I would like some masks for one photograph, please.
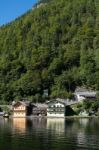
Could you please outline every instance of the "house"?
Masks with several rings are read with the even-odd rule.
[[[33,107],[32,112],[33,116],[46,116],[47,114],[47,104],[37,103],[33,103]]]
[[[81,101],[85,100],[86,99],[95,100],[96,99],[97,91],[90,90],[85,88],[86,87],[78,87],[75,91],[74,95],[76,100],[80,102]]]
[[[46,104],[48,104],[47,113],[47,117],[60,117],[71,116],[75,115],[75,114],[74,110],[70,107],[70,104],[69,106],[67,100],[58,98],[57,99],[50,101]]]
[[[53,101],[49,101],[48,104],[47,113],[47,117],[65,117],[66,115],[66,106],[65,102],[62,102],[58,100],[51,100]]]
[[[28,116],[32,114],[32,107],[31,103],[27,102],[20,101],[13,104],[13,110],[12,108],[13,112],[13,117],[24,117]]]
[[[86,99],[91,99],[92,100],[96,99],[96,96],[97,92],[95,91],[77,91],[79,92],[75,92],[74,94],[76,98],[78,101],[82,101]]]

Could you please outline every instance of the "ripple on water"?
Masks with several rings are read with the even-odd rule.
[[[0,150],[7,150],[5,149],[12,150],[99,150],[99,123],[98,119],[77,120],[53,119],[54,120],[48,119],[39,119],[31,120],[21,119],[17,119],[15,120],[11,120],[3,121],[5,120],[0,120]]]

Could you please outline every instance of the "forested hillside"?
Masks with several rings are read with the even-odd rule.
[[[24,15],[17,19],[13,22],[0,28],[0,101],[8,101],[17,100],[23,98],[28,98],[28,100],[38,101],[42,101],[44,99],[43,90],[48,89],[50,97],[66,97],[70,96],[77,86],[85,86],[94,89],[99,90],[99,0],[43,0],[39,3],[42,3],[42,5],[37,5],[32,9]]]

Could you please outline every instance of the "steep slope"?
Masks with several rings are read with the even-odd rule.
[[[39,7],[37,5],[31,10],[24,15],[17,19],[13,22],[7,25],[0,28],[0,100],[4,101],[8,101],[21,98],[27,98],[34,101],[38,100],[42,100],[44,96],[43,93],[44,89],[48,89],[51,97],[59,96],[62,97],[71,96],[70,92],[74,91],[77,86],[86,86],[95,89],[99,90],[99,1],[97,0],[46,0],[46,2],[43,1],[39,2],[44,4]]]

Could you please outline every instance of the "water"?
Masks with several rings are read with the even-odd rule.
[[[26,119],[22,118],[24,119],[0,119],[0,150],[99,150],[99,120],[98,118],[88,119],[67,119],[69,120],[61,119],[42,119],[38,118],[32,119]]]

